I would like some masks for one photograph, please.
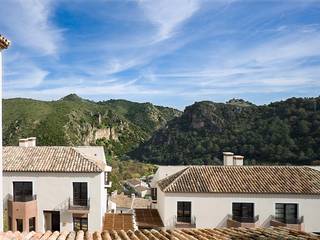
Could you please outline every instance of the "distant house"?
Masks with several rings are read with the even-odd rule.
[[[148,187],[148,184],[140,179],[136,178],[132,178],[134,179],[129,179],[125,181],[125,185],[126,185],[134,189],[137,187],[141,186],[146,187]]]
[[[53,231],[66,230],[102,230],[103,217],[106,210],[106,187],[110,186],[107,173],[111,171],[111,167],[107,166],[105,160],[105,156],[103,147],[92,147],[36,146],[36,138],[31,138],[27,139],[21,139],[18,146],[3,147],[3,193],[4,205],[8,212],[8,217],[9,229],[15,231],[45,231],[49,230]]]
[[[128,196],[123,193],[119,194],[118,195],[116,191],[111,194],[111,195],[108,206],[109,205],[110,206],[109,211],[113,211],[117,213],[132,213],[132,210],[137,208],[141,209],[150,208],[151,206],[151,201],[147,199],[137,197],[133,194],[130,196]]]
[[[224,153],[224,166],[209,166],[159,167],[152,184],[153,199],[166,228],[185,227],[209,228],[214,227],[256,227],[283,226],[311,232],[320,232],[320,211],[315,210],[320,208],[320,171],[305,166],[243,166],[243,157],[235,156],[231,153]]]
[[[135,194],[136,192],[137,196],[143,198],[147,196],[148,194],[149,196],[151,192],[149,187],[139,186],[138,185],[135,189]]]

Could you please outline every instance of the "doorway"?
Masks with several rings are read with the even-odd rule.
[[[45,225],[45,230],[48,231],[60,231],[60,212],[58,211],[44,211]]]

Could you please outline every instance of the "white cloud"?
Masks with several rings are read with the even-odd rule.
[[[139,0],[139,4],[143,10],[147,18],[154,24],[158,27],[157,40],[158,41],[164,40],[170,38],[180,25],[194,14],[198,10],[200,6],[200,2],[197,0],[163,0],[159,1],[147,0]]]
[[[61,31],[51,23],[50,16],[53,6],[51,1],[47,0],[11,0],[1,4],[0,15],[4,19],[0,22],[0,26],[5,30],[12,41],[12,45],[19,45],[36,51],[42,54],[56,54],[58,50],[59,42],[62,38]]]
[[[4,85],[5,89],[9,88],[10,89],[28,89],[36,87],[43,83],[43,82],[45,78],[48,74],[48,72],[42,69],[31,63],[26,62],[21,64],[21,62],[15,66],[13,66],[7,69],[6,68]]]

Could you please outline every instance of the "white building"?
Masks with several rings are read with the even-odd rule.
[[[2,50],[6,49],[9,47],[10,43],[8,40],[1,35],[0,36],[0,113],[1,111],[0,118],[0,130],[1,128],[0,135],[0,196],[2,196],[2,70],[3,66],[2,65]],[[3,207],[0,203],[0,231],[4,230],[3,229]]]
[[[107,201],[106,197],[107,175],[111,168],[106,165],[103,147],[63,147],[59,146],[45,147],[35,145],[35,138],[21,139],[18,146],[3,147],[3,194],[4,206],[8,212],[9,229],[16,231],[30,231],[34,230],[43,232],[47,230],[57,231],[87,229],[93,231],[98,230],[102,230],[104,213],[105,215]]]
[[[320,172],[309,167],[297,166],[240,166],[244,158],[239,156],[234,157],[232,153],[225,153],[223,162],[229,166],[196,166],[174,167],[159,167],[153,182],[153,195],[159,213],[166,228],[181,227],[213,228],[218,227],[254,227],[285,226],[310,232],[320,232]],[[167,169],[171,174],[165,175]]]

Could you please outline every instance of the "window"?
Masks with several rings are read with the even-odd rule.
[[[29,218],[29,232],[34,231],[35,231],[36,227],[35,229],[35,222],[36,224],[35,217],[31,217],[33,218]]]
[[[16,219],[17,231],[23,232],[23,219]]]
[[[254,203],[233,203],[232,206],[232,216],[234,220],[241,222],[254,222]]]
[[[151,194],[152,200],[157,200],[157,188],[151,188]]]
[[[177,220],[178,222],[182,222],[191,223],[191,202],[177,202]]]
[[[85,182],[74,182],[73,185],[73,203],[74,205],[83,206],[87,206],[88,201],[87,200],[87,183]]]
[[[107,173],[109,172],[104,172],[104,175],[105,185],[109,185],[110,181],[110,174]]]
[[[14,201],[20,202],[24,202],[33,200],[32,194],[33,196],[32,186],[32,182],[13,182],[13,189]]]
[[[297,224],[298,222],[298,204],[284,203],[276,203],[276,207],[275,216],[276,220],[277,220],[284,223],[291,224]]]
[[[8,230],[11,230],[12,232],[12,219],[9,215],[8,220]]]
[[[87,231],[88,229],[88,218],[73,217],[73,219],[74,231],[78,231],[80,230]]]

